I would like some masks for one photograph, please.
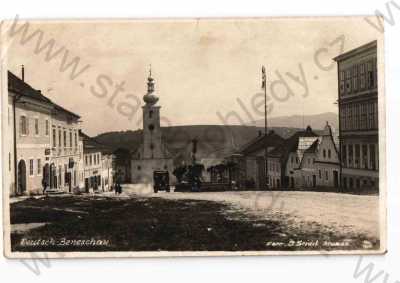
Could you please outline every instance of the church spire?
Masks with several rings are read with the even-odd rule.
[[[147,91],[146,95],[144,95],[143,99],[146,104],[149,105],[153,105],[158,102],[158,98],[154,93],[154,87],[155,83],[153,78],[152,77],[152,71],[151,66],[150,64],[149,73],[147,84]]]
[[[150,94],[154,92],[154,79],[152,77],[152,72],[151,65],[150,63],[149,73],[148,80],[147,84],[148,88],[147,94]]]

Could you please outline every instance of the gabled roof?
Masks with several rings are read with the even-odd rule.
[[[28,84],[23,81],[15,75],[12,72],[8,71],[8,89],[16,93],[39,101],[44,102],[51,104],[52,104],[52,101],[43,95],[41,94],[40,90],[37,90],[33,88]]]
[[[262,135],[251,141],[243,146],[238,150],[242,154],[247,155],[262,149],[265,149],[266,146],[273,147],[277,147],[285,141],[284,139],[273,131],[272,130],[266,135]]]
[[[273,157],[280,157],[284,158],[285,157],[291,152],[296,152],[298,148],[300,138],[317,137],[318,137],[318,135],[312,131],[311,127],[309,126],[304,130],[302,130],[297,132],[287,139],[282,141],[278,146],[271,151],[269,152],[268,156]],[[310,146],[314,146],[315,140],[312,145]]]
[[[307,137],[318,137],[318,135],[312,131],[311,127],[309,125],[305,130],[299,131],[294,134],[286,140],[287,142],[287,147],[289,151],[290,152],[296,152],[299,146],[299,142],[300,138]]]
[[[312,144],[310,147],[305,150],[305,153],[313,153],[317,152],[318,147],[319,143],[319,139],[316,139]]]
[[[28,84],[19,78],[14,74],[12,72],[8,71],[8,90],[9,90],[17,94],[42,102],[47,103],[55,109],[55,110],[63,112],[68,114],[69,115],[73,116],[79,120],[80,116],[70,111],[55,103],[41,93],[41,91],[33,88]]]

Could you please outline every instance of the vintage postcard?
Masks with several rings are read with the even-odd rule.
[[[1,22],[2,165],[4,254],[11,258],[25,258],[45,254],[49,257],[106,257],[333,254],[381,254],[386,252],[385,119],[383,21],[377,17],[232,18],[208,19],[90,20],[27,20],[16,18]]]

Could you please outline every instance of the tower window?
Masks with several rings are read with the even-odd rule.
[[[152,124],[151,123],[148,127],[150,131],[153,131],[154,129],[154,125]]]
[[[149,118],[152,118],[153,114],[153,110],[150,110],[149,113]]]

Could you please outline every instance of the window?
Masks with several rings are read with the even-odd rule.
[[[328,149],[328,158],[331,158],[331,151],[332,150]]]
[[[75,133],[75,147],[78,147],[78,140],[76,130]]]
[[[363,63],[361,64],[360,65],[360,89],[365,89],[365,64]]]
[[[323,158],[326,158],[326,151],[327,150],[323,149]]]
[[[357,144],[355,146],[355,157],[354,162],[355,164],[354,163],[355,168],[360,168],[360,146],[361,145]]]
[[[46,119],[45,122],[45,135],[48,136],[49,136],[49,129],[50,125],[49,124],[49,120]]]
[[[369,61],[367,64],[367,87],[369,88],[373,88],[375,84],[374,81],[374,73],[372,67],[372,61]]]
[[[90,155],[89,158],[89,165],[92,165],[92,155]]]
[[[64,164],[64,184],[69,184],[68,173],[68,168],[67,164]]]
[[[350,144],[348,146],[348,167],[351,168],[353,167],[353,146],[354,145]]]
[[[73,146],[72,135],[72,131],[70,131],[69,136],[69,144],[72,149]]]
[[[368,169],[368,149],[367,145],[363,144],[365,145],[362,145],[362,168],[367,169]]]
[[[59,136],[58,146],[61,147],[62,145],[62,135],[61,128],[59,128],[58,131],[58,138]]]
[[[376,166],[375,153],[375,146],[374,144],[370,144],[370,169],[375,170],[376,170]]]
[[[153,110],[150,110],[149,113],[149,118],[152,118],[153,114]]]
[[[36,117],[34,121],[35,129],[35,135],[39,135],[39,119],[37,118]]]
[[[41,164],[41,159],[37,159],[37,174],[40,175],[41,175],[42,171],[41,173],[42,169]]]
[[[52,130],[52,138],[53,146],[55,149],[56,145],[56,129],[55,126]]]
[[[358,90],[358,68],[359,67],[355,66],[353,68],[353,90],[356,91]]]
[[[29,175],[32,176],[34,175],[34,161],[35,160],[31,159],[29,161],[30,166],[29,167]]]
[[[343,94],[344,94],[344,89],[345,91],[344,86],[345,84],[344,79],[345,75],[344,71],[341,71],[340,74],[340,93]]]
[[[85,165],[88,165],[88,157],[89,156],[85,155]]]
[[[67,147],[67,134],[65,129],[64,128],[63,135],[63,143],[64,147]]]
[[[322,173],[320,169],[319,171],[319,179],[323,178],[322,177]]]
[[[352,89],[351,88],[351,70],[349,69],[347,70],[346,71],[346,92],[347,94],[351,93]]]
[[[325,176],[327,182],[329,178],[328,171],[325,171]]]
[[[28,118],[25,116],[21,116],[20,119],[20,131],[21,135],[28,135],[29,133],[28,128],[29,130],[28,122]]]

